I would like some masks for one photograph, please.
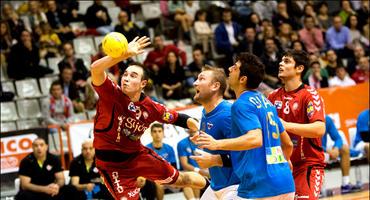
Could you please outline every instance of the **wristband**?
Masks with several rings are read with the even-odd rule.
[[[198,167],[194,167],[193,171],[197,172],[198,174],[200,170]]]

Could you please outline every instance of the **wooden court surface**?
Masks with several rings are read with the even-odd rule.
[[[343,195],[339,195],[325,198],[319,199],[322,200],[369,200],[369,190],[366,191],[365,191],[349,194]]]

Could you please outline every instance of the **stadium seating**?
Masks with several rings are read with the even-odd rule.
[[[38,85],[37,80],[35,79],[24,79],[26,80],[21,80],[15,81],[16,88],[18,96],[18,97],[23,98],[29,98],[40,97],[41,95]]]
[[[81,37],[74,39],[73,42],[74,49],[76,54],[85,54],[92,55],[96,53],[94,42],[92,37]]]
[[[1,105],[1,121],[13,121],[18,119],[18,117],[15,102],[2,102]]]
[[[16,123],[13,121],[9,121],[11,122],[1,122],[1,132],[5,132],[17,130]]]
[[[49,90],[52,82],[56,80],[58,80],[58,76],[51,76],[47,77],[44,77],[39,79],[40,89],[41,87],[41,92],[43,95],[47,95],[49,94]]]
[[[33,128],[37,128],[40,127],[40,124],[38,120],[36,119],[29,119],[25,120],[17,120],[16,122],[17,126],[17,130],[24,130]]]
[[[41,118],[42,116],[40,106],[38,100],[39,99],[24,99],[20,100],[17,100],[17,105],[19,116],[22,119]]]

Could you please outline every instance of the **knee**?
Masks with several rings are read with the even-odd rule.
[[[190,185],[191,183],[191,178],[189,174],[187,173],[180,173],[179,178],[180,179],[178,179],[181,185]]]

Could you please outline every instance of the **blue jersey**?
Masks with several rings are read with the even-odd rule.
[[[245,198],[261,198],[275,196],[296,191],[295,190],[293,177],[288,164],[281,149],[280,134],[284,129],[274,106],[260,93],[256,91],[246,91],[236,100],[231,109],[232,117],[232,127],[231,134],[233,138],[239,137],[254,129],[261,129],[262,133],[263,143],[261,147],[244,151],[232,151],[231,153],[234,170],[241,181],[238,190],[238,196]]]
[[[325,117],[326,130],[324,135],[322,138],[322,146],[325,152],[326,152],[327,144],[327,137],[328,133],[330,137],[334,142],[334,144],[333,148],[336,147],[339,149],[341,149],[343,145],[343,141],[339,133],[334,124],[333,120],[327,115]]]
[[[147,145],[147,147],[153,150],[160,156],[166,160],[168,162],[172,164],[172,163],[176,165],[176,161],[175,154],[173,149],[170,145],[163,143],[163,145],[161,149],[157,149],[153,147],[153,143],[151,143]]]
[[[201,126],[201,130],[205,132],[210,135],[216,139],[224,139],[230,137],[231,125],[231,106],[232,104],[224,100],[213,110],[206,114],[204,109],[202,112]],[[229,186],[239,184],[239,180],[235,174],[233,173],[233,169],[230,167],[210,167],[209,171],[211,178],[211,188],[216,191]],[[230,151],[211,151],[206,149],[204,150],[208,152],[214,154],[230,154]]]
[[[177,146],[178,156],[180,160],[180,157],[186,156],[189,164],[195,167],[199,167],[195,160],[191,159],[190,156],[195,155],[195,149],[198,147],[192,142],[191,142],[189,137],[186,137],[179,142]],[[180,162],[180,170],[184,170],[183,169]]]
[[[367,109],[363,111],[359,114],[357,121],[356,127],[357,129],[354,143],[353,147],[357,147],[355,146],[362,141],[363,141],[363,139],[361,135],[362,132],[365,133],[369,134],[370,125],[369,116],[369,109]],[[366,141],[364,142],[369,142],[367,141]],[[369,137],[368,135],[367,138]]]

